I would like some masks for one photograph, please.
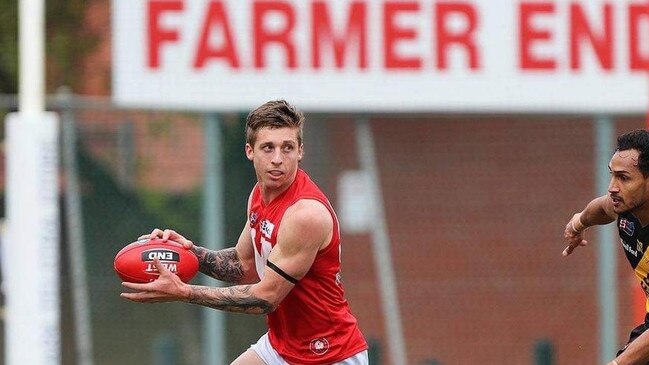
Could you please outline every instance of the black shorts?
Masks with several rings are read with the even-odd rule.
[[[632,342],[649,328],[649,312],[645,317],[645,322],[634,328],[631,332],[629,336],[629,339],[627,343],[624,347],[624,348],[618,351],[616,355],[617,356],[624,352],[631,342]],[[649,363],[645,364],[649,365]]]

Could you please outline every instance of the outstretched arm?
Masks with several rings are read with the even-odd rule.
[[[567,224],[564,231],[564,237],[565,241],[568,245],[563,252],[563,256],[567,256],[571,254],[576,247],[587,245],[588,241],[584,239],[584,233],[587,228],[591,226],[607,224],[617,219],[617,215],[613,210],[612,202],[608,195],[604,195],[593,200],[587,204],[583,211],[575,214],[573,216]]]
[[[622,354],[608,364],[606,365],[645,365],[649,360],[649,331],[642,334],[629,344]]]

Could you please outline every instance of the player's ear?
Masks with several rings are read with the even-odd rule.
[[[304,155],[304,146],[305,145],[301,144],[298,149],[298,160],[299,162],[303,159]]]
[[[252,162],[254,153],[253,148],[249,143],[246,143],[244,148],[246,156]]]

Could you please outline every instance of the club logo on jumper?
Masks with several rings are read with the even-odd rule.
[[[260,227],[261,231],[261,232],[266,238],[270,239],[274,229],[275,225],[268,220],[263,220]]]
[[[310,343],[310,349],[314,354],[318,355],[322,355],[326,353],[328,351],[329,347],[329,343],[327,339],[325,338],[316,338],[318,339],[313,339]]]
[[[644,250],[643,251],[643,246],[644,246],[642,242],[638,240],[636,240],[637,245],[636,246],[637,251],[639,252],[643,252]]]
[[[630,236],[632,236],[634,232],[634,222],[631,222],[624,218],[621,218],[619,224],[619,228],[625,233]]]

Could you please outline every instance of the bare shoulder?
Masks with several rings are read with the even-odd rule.
[[[318,246],[322,248],[330,240],[333,229],[333,218],[329,211],[322,202],[314,199],[301,199],[291,206],[284,214],[278,235],[282,238],[289,240],[296,239],[304,243],[306,241],[311,244]]]
[[[333,226],[333,221],[329,211],[322,202],[314,199],[300,199],[285,211],[284,219],[302,225],[318,225]]]

